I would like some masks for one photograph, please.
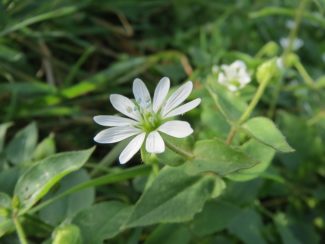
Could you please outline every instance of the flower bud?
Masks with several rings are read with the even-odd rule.
[[[258,67],[256,75],[257,80],[260,84],[263,81],[268,80],[268,81],[274,77],[279,75],[280,73],[280,71],[276,63],[276,59],[272,59],[263,63]]]
[[[279,50],[279,48],[278,44],[272,41],[270,42],[269,42],[263,46],[260,52],[264,54],[264,55],[268,57],[272,57],[276,56]]]
[[[82,242],[80,231],[80,229],[75,225],[70,224],[68,225],[61,226],[56,229],[54,233],[53,242],[51,243],[56,244],[68,243],[71,244],[81,244]]]

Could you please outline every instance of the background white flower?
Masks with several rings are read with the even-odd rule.
[[[188,103],[181,105],[190,94],[193,88],[193,83],[189,81],[182,85],[172,94],[167,98],[170,86],[170,78],[164,77],[159,82],[156,88],[152,100],[146,85],[138,78],[133,81],[133,91],[135,102],[122,95],[116,94],[110,95],[110,101],[114,108],[122,114],[129,118],[113,115],[100,115],[94,117],[94,121],[100,125],[112,127],[99,132],[93,139],[99,143],[113,143],[118,142],[133,136],[134,137],[120,154],[119,159],[120,163],[123,164],[130,160],[140,149],[144,142],[146,151],[150,153],[161,153],[165,151],[165,144],[160,134],[161,132],[171,136],[179,138],[183,138],[192,134],[193,130],[188,122],[177,120],[170,120],[172,117],[183,114],[196,107],[201,103],[200,97]]]
[[[294,38],[292,49],[295,51],[301,48],[304,44],[303,40],[298,38],[296,38],[295,40]],[[287,48],[289,44],[289,38],[281,38],[279,42],[282,47],[283,48]]]
[[[227,87],[229,90],[233,92],[238,90],[242,88],[248,84],[251,80],[250,74],[248,73],[247,68],[244,62],[239,60],[236,61],[229,65],[221,65],[221,67],[217,69],[216,69],[215,65],[213,68],[213,72],[218,72],[218,82],[223,85]]]
[[[285,22],[285,26],[290,30],[293,30],[291,29],[295,28],[296,23],[295,22],[294,20],[288,20]]]

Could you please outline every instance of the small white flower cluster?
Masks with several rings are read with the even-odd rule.
[[[304,44],[303,40],[298,38],[296,38],[295,40],[294,38],[292,49],[295,51],[301,48]],[[281,38],[279,42],[282,47],[283,48],[287,48],[289,44],[289,38]]]
[[[145,141],[145,148],[148,153],[161,153],[165,151],[165,144],[160,134],[163,133],[178,138],[183,138],[192,134],[193,130],[188,122],[177,120],[171,120],[172,117],[186,113],[199,105],[201,101],[200,97],[188,103],[181,105],[190,94],[193,88],[193,83],[189,81],[182,85],[172,94],[167,98],[170,86],[170,82],[169,78],[165,77],[161,79],[156,88],[152,100],[146,85],[138,78],[133,81],[133,91],[135,102],[122,95],[116,94],[110,95],[110,101],[114,108],[122,114],[129,118],[113,115],[100,115],[94,117],[94,121],[100,125],[112,127],[101,131],[93,138],[97,143],[115,143],[133,136],[134,137],[120,154],[119,159],[121,164],[128,162],[140,149]]]
[[[223,85],[227,87],[230,91],[234,92],[239,90],[246,86],[247,84],[251,82],[251,78],[246,66],[244,62],[240,60],[238,60],[229,65],[221,65],[220,68],[217,66],[213,66],[212,71],[213,73],[217,73],[218,75],[218,82]]]

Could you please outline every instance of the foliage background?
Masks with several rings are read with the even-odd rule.
[[[152,91],[160,77],[169,76],[175,86],[188,79],[194,80],[198,86],[203,84],[213,65],[231,62],[236,59],[244,59],[249,62],[253,71],[257,53],[267,43],[271,41],[278,43],[280,38],[288,36],[289,32],[285,22],[293,19],[300,1],[283,0],[263,1],[158,0],[142,1],[58,0],[54,1],[30,0],[19,1],[1,0],[0,8],[0,122],[15,122],[13,126],[7,131],[7,143],[17,131],[33,121],[37,123],[40,140],[50,135],[55,138],[56,151],[76,150],[94,145],[92,138],[99,129],[92,121],[93,115],[114,113],[108,102],[108,94],[117,93],[131,96],[131,83],[135,77],[141,77]],[[282,86],[270,85],[257,109],[256,114],[267,115],[274,120],[296,152],[289,154],[277,154],[266,172],[256,179],[244,182],[227,181],[227,187],[220,200],[209,202],[195,220],[180,224],[163,224],[129,230],[119,235],[108,243],[135,243],[139,240],[149,243],[204,243],[318,243],[324,242],[325,194],[325,166],[324,145],[325,133],[323,85],[314,88],[307,85],[298,69],[288,69]],[[325,3],[321,0],[310,1],[304,13],[298,35],[305,43],[297,52],[303,65],[314,81],[324,85],[325,23],[324,15]],[[130,182],[107,187],[92,188],[75,198],[90,204],[104,200],[120,200],[133,203],[139,198],[139,191]],[[220,126],[216,128],[218,118],[208,118],[203,104],[201,110],[188,116],[198,130],[202,129],[201,139],[211,135],[225,138],[229,128]],[[92,158],[78,174],[79,182],[89,179],[95,167],[98,175],[117,170],[115,160],[109,161],[104,169],[96,167],[113,146],[98,146]],[[32,241],[37,242],[48,238],[54,227],[62,220],[48,211],[43,219],[51,219],[48,229],[29,233]],[[0,191],[10,192],[8,180],[0,174]],[[242,93],[249,99],[257,86],[256,81]],[[14,233],[3,238],[3,243],[15,243],[17,239]],[[137,157],[127,167],[139,164],[141,158]],[[66,177],[62,184],[73,185]],[[279,88],[278,96],[271,95]],[[282,53],[281,47],[276,55]]]

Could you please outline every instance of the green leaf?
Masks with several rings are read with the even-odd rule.
[[[260,163],[248,169],[244,169],[234,173],[227,175],[227,179],[228,178],[235,181],[246,181],[251,180],[258,177],[267,169],[271,162],[273,158],[275,153],[274,149],[264,145],[264,144],[260,143],[254,139],[252,139],[242,145],[241,149],[245,152],[251,157],[260,162]]]
[[[11,219],[10,218],[11,199],[8,194],[2,193],[0,191],[0,238],[5,234],[8,232],[13,230],[14,229],[14,225]]]
[[[7,129],[13,124],[9,122],[7,123],[0,124],[0,153],[2,152],[4,143],[5,141],[5,137]]]
[[[69,225],[59,226],[54,232],[54,239],[52,243],[53,244],[65,244],[63,243],[72,244],[82,244],[82,242],[80,230],[77,226],[70,224]]]
[[[29,161],[31,158],[37,142],[38,134],[36,126],[37,125],[33,122],[27,126],[19,131],[10,142],[6,149],[6,153],[7,157],[12,163],[16,164],[20,164]]]
[[[66,218],[70,218],[83,209],[91,206],[94,201],[95,195],[94,188],[90,188],[71,194],[59,200],[54,202],[50,205],[40,211],[40,217],[43,221],[52,225],[57,225],[61,222]],[[91,180],[86,170],[81,169],[63,178],[58,188],[54,193],[49,193],[44,199],[49,199],[61,194],[76,185],[86,181]]]
[[[229,231],[236,236],[245,243],[248,244],[266,244],[262,235],[262,230],[263,224],[260,216],[255,210],[249,209],[244,209],[241,213],[234,218],[229,225],[228,228]]]
[[[234,93],[229,91],[228,89],[221,85],[216,82],[216,77],[214,76],[210,76],[207,80],[208,83],[212,84],[211,87],[211,91],[210,96],[211,95],[215,104],[219,109],[220,112],[230,121],[237,121],[245,110],[247,106],[247,105],[243,100],[242,98],[238,96]]]
[[[23,169],[17,167],[14,167],[7,169],[0,172],[0,192],[4,192],[10,195],[12,195],[16,184],[20,175],[23,170]]]
[[[37,146],[33,154],[33,160],[37,161],[52,155],[55,153],[56,149],[54,138],[54,136],[51,132],[51,134],[40,142]]]
[[[166,166],[161,171],[150,187],[143,194],[136,204],[134,209],[127,223],[126,227],[145,226],[160,223],[177,223],[191,220],[197,212],[200,212],[205,202],[210,198],[215,186],[215,178],[213,175],[195,176],[190,176],[184,172],[184,167],[170,167]]]
[[[298,241],[300,240],[296,238],[288,226],[288,221],[284,213],[277,213],[274,218],[274,220],[277,230],[279,233],[281,237],[282,241],[283,244],[301,244],[302,242]]]
[[[11,232],[13,231],[15,227],[13,221],[11,219],[7,219],[5,220],[0,222],[0,238],[6,234],[6,233]]]
[[[235,217],[240,213],[240,209],[235,205],[225,201],[211,201],[206,204],[202,212],[198,213],[190,224],[190,227],[193,232],[200,237],[224,230],[232,220]]]
[[[25,211],[29,209],[39,200],[59,181],[66,175],[81,168],[88,159],[95,148],[91,148],[91,149],[79,151],[68,152],[56,154],[45,159],[33,166],[22,175],[18,181],[15,190],[14,194],[19,198],[21,206],[21,211]]]
[[[293,152],[294,150],[287,142],[285,138],[280,131],[275,125],[272,120],[269,119],[264,117],[256,117],[249,120],[245,123],[242,125],[242,129],[248,134],[253,137],[260,142],[273,148],[276,150],[283,152]]]
[[[184,225],[180,224],[164,224],[160,225],[150,234],[148,238],[145,242],[145,244],[157,244],[155,243],[164,244],[185,244],[190,243],[191,238],[191,234],[189,230]]]
[[[132,210],[132,206],[120,202],[114,201],[104,202],[97,204],[78,213],[72,222],[79,226],[83,239],[84,243],[98,244],[102,244],[105,239],[108,239],[113,237],[122,231],[121,227],[125,222],[130,214]]]
[[[251,158],[242,152],[232,147],[217,139],[211,139],[205,140],[197,141],[194,151],[194,159],[186,163],[186,169],[188,173],[192,174],[196,174],[204,172],[212,172],[216,173],[221,176],[229,174],[237,171],[242,169],[246,169],[251,167],[257,164],[257,161]]]

